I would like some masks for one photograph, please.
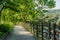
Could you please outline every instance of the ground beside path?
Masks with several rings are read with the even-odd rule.
[[[26,31],[26,29],[21,26],[15,26],[14,31],[14,32],[7,37],[6,40],[39,40],[32,35],[34,34],[29,33],[31,32]]]

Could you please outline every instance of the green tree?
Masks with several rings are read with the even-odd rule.
[[[42,14],[42,10],[46,6],[50,8],[52,8],[55,7],[55,1],[54,0],[2,0],[0,2],[1,5],[4,6],[2,7],[2,10],[0,10],[0,13],[3,9],[8,9],[8,10],[11,9],[12,11],[16,11],[15,15],[18,14],[18,18],[19,20],[23,20],[23,21],[35,21],[35,20],[38,20],[38,19],[41,15]],[[13,14],[9,12],[10,14],[7,14],[7,15],[10,15],[11,14],[14,15]],[[14,16],[14,19],[17,18]],[[34,8],[37,7],[37,9]],[[35,1],[36,1],[36,2]],[[9,8],[9,9],[8,9]],[[19,13],[18,13],[19,12]],[[4,14],[3,14],[4,15]],[[12,17],[12,16],[11,17]],[[20,17],[20,18],[19,17]]]

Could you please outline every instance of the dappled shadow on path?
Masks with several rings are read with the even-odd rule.
[[[22,26],[15,26],[14,31],[14,32],[7,37],[6,40],[39,40],[33,36],[34,35],[24,29]]]

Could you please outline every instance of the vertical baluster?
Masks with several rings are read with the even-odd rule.
[[[49,21],[49,27],[48,25],[49,29],[49,40],[51,39],[51,26],[50,28],[51,24]]]
[[[38,24],[37,22],[36,32],[37,38],[38,36]]]
[[[42,23],[42,40],[43,40],[43,21]]]
[[[58,40],[56,38],[56,30],[55,32],[56,27],[56,23],[53,23],[54,30],[53,28],[54,32],[54,40]]]

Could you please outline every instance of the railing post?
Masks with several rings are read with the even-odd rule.
[[[51,22],[49,22],[49,40],[51,39]]]
[[[36,28],[36,34],[38,38],[38,22]]]
[[[32,34],[33,27],[31,27],[31,32]],[[32,26],[34,25],[32,24],[31,24]]]
[[[54,40],[58,40],[56,38],[56,29],[55,31],[56,27],[56,23],[53,23],[53,27],[54,33]]]
[[[33,25],[32,30],[32,34],[34,29],[34,24],[31,25]]]
[[[36,36],[35,32],[36,33],[35,29],[36,31],[36,24],[34,24],[34,37],[35,36]]]
[[[42,23],[42,40],[43,40],[43,21]]]

